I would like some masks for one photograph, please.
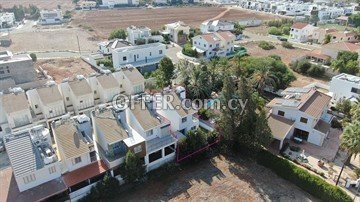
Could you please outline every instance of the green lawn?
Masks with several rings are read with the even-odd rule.
[[[317,26],[321,28],[336,29],[341,31],[350,30],[355,30],[355,28],[351,27],[348,26],[348,27],[336,24],[322,24],[324,25],[319,25]]]

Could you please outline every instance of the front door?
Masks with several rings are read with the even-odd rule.
[[[294,136],[295,137],[299,138],[301,139],[305,141],[306,141],[308,140],[309,132],[296,128],[295,127]]]

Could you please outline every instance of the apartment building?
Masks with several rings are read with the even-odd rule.
[[[336,18],[340,17],[340,16],[344,15],[344,10],[345,9],[341,8],[330,7],[332,8],[327,7],[329,8],[324,8],[318,11],[318,17],[320,22],[330,22],[328,21],[334,22]]]
[[[200,26],[200,30],[203,34],[208,33],[220,31],[233,31],[234,29],[234,24],[226,21],[218,20],[209,20],[211,21],[206,21],[201,24]]]
[[[342,99],[346,99],[355,102],[360,95],[360,77],[343,73],[333,77],[330,82],[330,88],[329,90],[332,94],[333,100],[335,103]]]
[[[40,16],[39,23],[43,25],[56,24],[61,24],[63,22],[63,18],[62,11],[57,9],[58,10],[44,10],[40,11]]]
[[[297,42],[301,43],[306,42],[310,40],[313,33],[317,28],[311,25],[306,23],[297,22],[293,24],[290,31],[289,41]]]
[[[65,114],[66,112],[64,102],[59,90],[55,83],[52,83],[51,86],[47,86],[40,88],[26,91],[26,94],[31,108],[35,115],[38,119],[44,119],[50,121],[54,118],[59,117]]]
[[[14,177],[20,192],[22,192],[48,182],[53,181],[57,181],[57,183],[62,183],[60,178],[61,176],[60,164],[56,153],[52,146],[50,134],[49,130],[40,125],[14,134],[5,136],[4,141],[13,171]],[[52,193],[56,195],[56,188],[55,188],[49,192],[55,191]]]
[[[110,74],[104,74],[97,76],[90,76],[87,80],[93,92],[94,96],[95,104],[106,103],[108,103],[112,101],[114,96],[120,94],[121,91],[122,93],[122,87],[121,89],[120,85],[113,75],[109,73]]]
[[[14,26],[15,22],[15,17],[14,13],[4,12],[6,13],[0,13],[0,29],[6,28],[10,28]]]
[[[268,121],[274,137],[279,143],[279,149],[281,149],[284,140],[292,138],[304,141],[320,146],[322,145],[330,130],[330,123],[333,116],[327,113],[331,97],[314,89],[308,88],[287,88],[282,93],[283,97],[273,99],[267,106],[271,109]]]
[[[165,55],[166,47],[163,43],[152,43],[150,44],[146,44],[142,45],[125,47],[114,49],[112,53],[113,64],[115,69],[119,69],[127,65],[131,65],[135,67],[139,67],[142,72],[151,71],[155,70],[157,65],[160,61]]]
[[[191,102],[186,103],[185,102],[186,106],[182,106],[183,100],[186,99],[185,90],[183,87],[179,86],[175,91],[165,92],[162,98],[160,103],[157,104],[161,105],[157,107],[157,113],[161,115],[170,121],[171,125],[171,131],[178,131],[184,135],[190,130],[194,130],[199,127],[199,120],[194,116],[197,112],[196,106],[192,106]]]
[[[178,44],[182,44],[186,43],[187,39],[188,34],[189,36],[190,30],[190,26],[186,25],[184,22],[180,21],[179,21],[177,22],[176,22],[168,24],[165,25],[165,30],[163,31],[162,32],[163,35],[168,35],[171,41]]]
[[[175,151],[177,139],[172,135],[170,128],[170,122],[162,116],[156,112],[154,107],[155,103],[150,101],[146,102],[141,99],[132,103],[131,107],[126,109],[126,118],[127,122],[131,129],[135,131],[139,134],[145,139],[146,143],[146,150],[145,163],[147,171],[149,171],[157,168],[165,163],[175,159]]]
[[[94,93],[84,76],[80,75],[78,75],[76,79],[72,81],[68,81],[66,80],[59,84],[58,87],[60,91],[64,101],[65,105],[67,111],[75,111],[76,115],[83,112],[92,110],[95,104],[94,101]]]
[[[145,158],[146,152],[145,139],[135,131],[130,129],[126,122],[126,117],[124,111],[117,111],[111,108],[103,108],[105,107],[94,110],[91,114],[92,123],[93,129],[93,137],[95,141],[98,146],[98,151],[100,156],[106,164],[108,168],[112,170],[114,176],[119,175],[118,170],[119,165],[123,163],[127,152],[131,151],[135,154],[140,158]]]
[[[235,35],[228,31],[224,31],[226,32],[218,32],[199,35],[196,36],[192,38],[193,45],[193,49],[195,49],[198,53],[202,54],[203,57],[208,59],[216,56],[220,57],[224,57],[230,55],[234,50],[234,42],[236,38]]]
[[[15,56],[9,51],[1,51],[0,54],[0,82],[7,80],[11,80],[10,85],[6,85],[2,83],[0,87],[0,91],[6,90],[10,87],[14,87],[15,85],[22,84],[35,81],[36,79],[36,72],[34,68],[34,64],[30,56],[28,55],[21,55]]]

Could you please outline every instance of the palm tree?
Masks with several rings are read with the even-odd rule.
[[[356,155],[360,153],[360,122],[358,121],[355,122],[350,124],[346,127],[345,128],[343,133],[341,137],[341,147],[345,148],[351,156],[352,155]]]
[[[268,67],[260,67],[260,68],[256,70],[252,76],[252,79],[254,83],[257,90],[261,93],[263,93],[263,91],[266,85],[274,87],[276,87],[276,86],[278,79],[270,70]]]

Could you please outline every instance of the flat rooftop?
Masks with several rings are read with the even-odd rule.
[[[115,49],[114,48],[114,52],[121,52],[134,51],[144,49],[158,47],[164,47],[165,49],[165,45],[161,43],[157,42],[158,43],[143,44],[145,45],[131,46],[123,47]]]
[[[351,83],[360,84],[360,77],[344,73],[337,75],[332,78],[333,79],[337,79],[349,82]]]

